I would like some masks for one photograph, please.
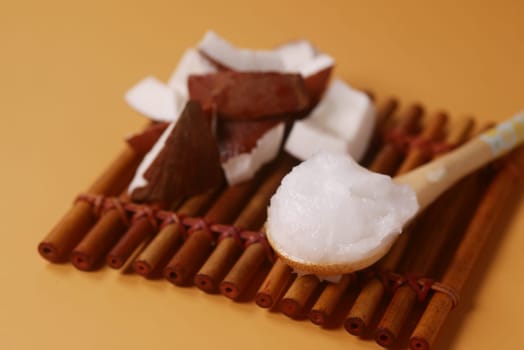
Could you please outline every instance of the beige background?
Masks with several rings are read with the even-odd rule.
[[[122,95],[132,84],[150,73],[166,80],[184,49],[196,43],[209,27],[242,46],[268,47],[292,38],[307,37],[338,60],[337,73],[357,87],[373,89],[380,96],[396,95],[404,102],[422,101],[431,111],[443,107],[454,116],[472,113],[482,120],[501,119],[524,107],[524,35],[523,6],[517,1],[441,1],[423,5],[418,1],[269,1],[254,3],[247,1],[95,1],[84,2],[52,1],[3,1],[0,5],[0,148],[2,192],[0,234],[0,349],[138,349],[223,348],[284,349],[294,346],[303,349],[378,349],[376,344],[355,339],[341,330],[322,330],[307,322],[292,322],[280,314],[270,313],[249,304],[237,304],[218,296],[208,296],[193,288],[176,288],[163,281],[153,282],[107,269],[92,273],[80,273],[69,265],[58,266],[45,263],[36,253],[36,244],[65,211],[77,193],[82,191],[122,146],[121,136],[138,129],[145,121],[125,105]],[[516,348],[521,341],[521,315],[524,310],[524,277],[521,270],[524,262],[524,205],[521,200],[513,220],[500,230],[498,243],[489,247],[473,277],[460,308],[454,312],[436,348],[471,349]]]

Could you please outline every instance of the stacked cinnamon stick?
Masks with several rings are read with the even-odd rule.
[[[213,191],[163,206],[129,203],[125,190],[142,155],[127,147],[116,160],[74,205],[38,247],[40,254],[50,262],[61,262],[69,259],[80,270],[93,270],[104,262],[114,269],[130,265],[137,274],[150,278],[162,277],[177,285],[193,284],[207,293],[219,293],[238,301],[249,289],[258,288],[254,301],[262,308],[277,308],[291,318],[308,318],[315,324],[326,326],[333,320],[341,305],[348,304],[343,323],[349,334],[374,337],[378,344],[388,347],[396,343],[407,325],[410,315],[419,301],[430,300],[408,343],[414,349],[428,349],[434,343],[447,315],[457,302],[461,290],[484,242],[497,222],[498,213],[504,209],[494,203],[509,203],[511,185],[517,181],[516,170],[524,167],[524,151],[516,151],[497,173],[492,182],[487,170],[477,172],[460,183],[442,197],[402,234],[388,255],[368,270],[340,277],[338,283],[324,282],[312,275],[299,275],[275,257],[265,238],[263,231],[267,205],[283,178],[298,161],[284,153],[254,179],[240,185]],[[425,119],[423,108],[416,103],[395,116],[398,103],[395,99],[388,99],[379,105],[379,125],[365,162],[371,170],[389,175],[402,174],[461,144],[471,136],[473,120],[466,117],[448,124],[446,114],[439,112]],[[479,202],[478,210],[465,215],[463,208],[475,208]],[[452,256],[446,265],[440,258],[446,254]],[[477,189],[488,187],[485,195]],[[437,273],[444,269],[441,282]],[[471,218],[468,228],[463,223]]]

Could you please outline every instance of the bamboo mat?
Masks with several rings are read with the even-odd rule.
[[[137,205],[119,195],[129,181],[141,157],[127,147],[86,192],[78,196],[72,207],[39,246],[39,254],[52,262],[59,263],[69,260],[78,270],[93,271],[104,265],[150,279],[160,279],[178,286],[195,286],[209,294],[219,294],[238,302],[255,302],[258,306],[280,312],[295,320],[307,319],[324,328],[345,328],[349,334],[374,341],[386,347],[410,345],[413,349],[430,349],[448,315],[441,316],[442,310],[450,311],[459,304],[461,290],[477,257],[482,251],[479,244],[495,233],[503,215],[508,215],[516,198],[512,187],[517,183],[522,165],[520,152],[472,174],[451,189],[419,217],[400,237],[388,255],[369,269],[343,277],[339,284],[329,284],[309,275],[298,276],[275,257],[261,231],[269,200],[283,177],[298,161],[284,153],[257,176],[246,183],[194,197],[171,205],[172,210],[158,210],[147,205]],[[389,98],[378,103],[378,122],[369,151],[363,162],[372,170],[390,175],[403,174],[457,147],[490,125],[476,125],[472,117],[450,119],[445,112],[427,113],[419,103],[400,107],[397,99]]]

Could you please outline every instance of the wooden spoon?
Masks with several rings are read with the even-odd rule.
[[[524,110],[510,119],[489,130],[455,150],[427,164],[394,179],[396,183],[408,185],[415,191],[419,205],[418,214],[434,201],[444,192],[462,178],[497,158],[507,153],[519,145],[524,141]],[[299,271],[322,275],[338,275],[352,272],[367,267],[387,253],[396,239],[384,240],[379,248],[374,250],[361,261],[348,263],[306,263],[302,260],[298,261],[285,252],[277,249],[276,245],[272,245],[279,257],[289,265]],[[268,239],[271,244],[271,233],[268,231]]]

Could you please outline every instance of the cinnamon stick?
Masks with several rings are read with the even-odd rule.
[[[208,293],[216,293],[218,290],[218,283],[222,280],[228,269],[232,266],[242,250],[242,246],[238,239],[233,237],[228,237],[219,241],[217,246],[194,277],[194,284],[200,289]]]
[[[449,192],[439,199],[424,218],[424,225],[418,234],[427,235],[427,239],[419,244],[407,257],[413,260],[409,265],[408,271],[410,275],[424,277],[429,275],[443,250],[444,244],[454,232],[453,227],[461,220],[462,208],[475,205],[477,199],[475,195],[479,187],[478,174],[476,173],[458,184]],[[380,346],[390,347],[396,340],[417,301],[417,293],[410,285],[403,285],[396,290],[377,327],[375,334],[375,339]]]
[[[291,276],[292,269],[280,259],[277,259],[273,265],[269,273],[260,287],[256,295],[255,300],[257,305],[263,308],[271,308],[279,298]]]
[[[170,223],[163,227],[132,264],[133,271],[145,277],[151,276],[168,256],[173,254],[182,237],[181,227],[181,223]],[[214,200],[219,192],[219,190],[216,190],[192,197],[185,202],[178,211],[179,218],[197,216],[202,215]]]
[[[222,294],[232,299],[237,299],[245,290],[256,275],[256,273],[262,265],[267,259],[269,247],[259,242],[246,242],[246,248],[238,260],[224,278],[219,287]],[[277,189],[285,175],[289,173],[297,161],[285,153],[279,163],[273,172],[259,189],[246,208],[235,222],[236,227],[257,228],[262,225],[266,218],[267,208],[271,197]],[[257,221],[252,219],[257,217]]]
[[[442,283],[452,289],[459,295],[472,270],[485,242],[489,236],[494,230],[511,199],[515,193],[515,188],[521,180],[519,176],[524,170],[524,148],[520,147],[509,155],[503,167],[497,174],[490,184],[473,217],[458,248],[443,277]],[[451,310],[454,306],[454,300],[446,293],[436,292],[430,300],[410,339],[410,348],[418,350],[428,350],[434,343],[438,333]]]
[[[389,174],[393,173],[404,156],[404,152],[403,147],[405,147],[403,139],[414,132],[423,113],[423,109],[419,104],[414,104],[405,111],[397,125],[389,132],[389,138],[375,157],[369,168],[372,171],[380,173]]]
[[[153,235],[156,227],[146,218],[142,218],[135,221],[132,221],[129,227],[109,252],[106,257],[106,264],[110,267],[116,269],[122,267],[127,259],[140,243],[148,236]]]
[[[328,320],[335,310],[351,283],[353,276],[349,274],[348,275],[344,275],[338,283],[330,283],[327,285],[309,313],[309,318],[314,324],[321,325],[325,325]]]
[[[235,262],[242,250],[241,242],[238,231],[246,229],[251,230],[256,229],[264,222],[266,215],[266,208],[270,198],[276,190],[281,180],[290,170],[294,162],[290,156],[286,155],[282,155],[278,160],[272,172],[264,181],[258,190],[254,194],[233,224],[237,232],[231,236],[225,237],[220,240],[212,253],[198,272],[194,279],[195,285],[202,290],[211,293],[218,291],[219,284]],[[226,291],[236,294],[238,292],[234,286],[229,286]]]
[[[480,183],[479,174],[477,173],[462,181],[441,197],[428,211],[422,220],[422,225],[417,228],[420,232],[418,236],[423,232],[424,239],[416,248],[409,251],[404,259],[410,261],[408,271],[410,275],[423,277],[428,275],[442,253],[445,244],[454,232],[453,227],[457,226],[463,212],[461,208],[472,206],[477,200],[478,187]],[[405,285],[398,288],[394,294],[376,330],[375,339],[380,346],[389,347],[394,343],[417,300],[417,293],[411,286]],[[473,120],[469,118],[462,118],[446,139],[449,144],[458,145],[464,142],[473,125]]]
[[[376,312],[385,292],[385,288],[381,281],[377,278],[372,278],[364,284],[364,285],[348,314],[344,323],[345,329],[351,334],[359,336],[363,335],[369,326]],[[399,237],[389,252],[377,265],[380,270],[390,271],[394,270],[400,261],[408,244],[410,236],[411,225]],[[424,140],[434,141],[441,134],[446,118],[442,113],[438,113],[428,122],[420,137]],[[397,173],[400,174],[420,165],[427,159],[427,155],[412,146]],[[378,158],[385,163],[377,163],[381,166],[392,163],[388,158]],[[386,143],[385,147],[389,147]]]
[[[260,243],[253,243],[246,248],[238,260],[221,283],[220,284],[220,290],[222,294],[234,300],[238,298],[247,288],[256,275],[257,272],[267,259],[267,249]]]
[[[393,97],[390,97],[385,100],[377,110],[376,119],[376,124],[377,126],[373,137],[379,139],[381,138],[380,132],[385,130],[393,115],[393,114],[397,109],[399,104],[397,99]]]
[[[181,285],[186,284],[195,274],[203,263],[213,248],[214,242],[214,238],[207,227],[193,231],[176,254],[172,258],[163,271],[164,277],[174,284]],[[230,187],[224,191],[203,218],[203,224],[216,223],[226,224],[231,222],[236,217],[250,197],[258,185],[261,179],[261,174],[253,179],[244,183]]]
[[[166,279],[172,283],[178,285],[184,285],[193,276],[204,261],[206,257],[211,251],[213,247],[214,237],[210,231],[202,230],[197,230],[190,235],[190,239],[186,240],[181,248],[175,255],[164,269],[163,274]]]
[[[443,128],[447,120],[447,115],[442,112],[438,112],[431,117],[426,127],[418,138],[414,140],[414,142],[400,168],[397,172],[397,175],[403,174],[425,163],[431,159],[432,153],[428,151],[427,145],[431,142],[439,139],[443,131]]]
[[[131,220],[131,225],[106,256],[106,262],[109,267],[116,269],[122,267],[139,245],[145,240],[150,240],[154,234],[158,232],[158,223],[156,217],[154,217],[154,211],[163,207],[159,204],[149,204],[148,208],[152,208],[149,214],[146,212],[140,214],[135,212],[135,215],[141,215],[139,218]],[[171,208],[175,211],[181,201],[174,201],[176,202],[171,204]]]
[[[299,318],[303,316],[305,311],[305,307],[308,302],[321,283],[317,276],[308,274],[297,277],[281,300],[279,306],[280,311],[290,318]]]
[[[43,240],[38,244],[38,251],[43,258],[51,262],[62,262],[68,259],[72,250],[80,241],[94,224],[96,220],[96,216],[94,212],[91,204],[83,201],[77,201]],[[131,148],[127,146],[110,165],[87,190],[87,194],[98,195],[105,195],[109,196],[116,195],[122,191],[128,184],[140,160],[140,155]]]
[[[88,271],[95,268],[101,259],[123,234],[127,226],[129,218],[124,210],[119,210],[116,206],[107,210],[77,245],[73,250],[71,254],[71,261],[74,266],[81,270]],[[126,194],[119,197],[124,200],[126,199]],[[115,203],[119,203],[116,199]]]
[[[383,145],[383,136],[385,133],[392,117],[398,106],[398,100],[392,97],[385,100],[380,106],[377,110],[376,119],[376,125],[375,129],[371,138],[370,144],[363,159],[363,164],[368,164],[372,158]]]

